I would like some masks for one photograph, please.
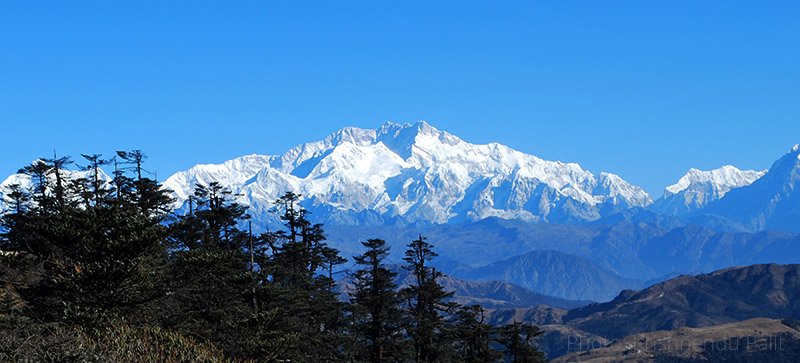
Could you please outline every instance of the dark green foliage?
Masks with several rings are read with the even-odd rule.
[[[164,257],[162,244],[167,230],[161,223],[162,214],[143,214],[131,201],[121,198],[112,202],[83,204],[75,203],[81,196],[71,194],[65,186],[67,182],[62,175],[69,158],[55,158],[47,160],[41,160],[21,170],[31,176],[34,186],[30,192],[22,192],[18,186],[12,189],[11,197],[16,210],[3,216],[0,249],[10,254],[4,259],[8,265],[27,275],[29,280],[15,287],[26,304],[29,314],[45,321],[59,321],[75,319],[88,324],[84,319],[107,313],[130,313],[164,293],[156,284],[160,279],[154,278]],[[149,192],[166,201],[166,192],[159,187]],[[27,200],[26,195],[33,195],[33,199]]]
[[[299,196],[289,192],[275,202],[286,229],[262,236],[262,240],[269,245],[272,254],[266,266],[269,270],[271,296],[259,300],[266,304],[263,308],[280,308],[285,316],[283,324],[286,333],[304,336],[287,356],[291,358],[308,361],[330,361],[344,359],[346,354],[340,347],[350,338],[344,334],[347,329],[344,317],[344,304],[338,300],[334,287],[334,281],[331,277],[333,266],[345,261],[338,256],[338,251],[327,246],[321,224],[312,224],[307,218],[308,212],[298,205]]]
[[[106,184],[102,177],[102,166],[110,164],[111,160],[102,159],[102,154],[94,154],[90,155],[82,154],[82,156],[89,164],[85,166],[79,166],[80,170],[88,172],[88,176],[83,178],[76,179],[73,183],[80,193],[87,205],[99,205],[106,201],[111,190]]]
[[[162,300],[162,324],[202,341],[212,341],[228,354],[233,356],[263,360],[275,359],[296,342],[295,337],[281,329],[280,310],[262,310],[257,297],[269,296],[266,270],[254,267],[255,255],[265,265],[266,256],[261,251],[245,250],[251,240],[250,234],[239,229],[238,225],[245,216],[246,209],[231,200],[232,194],[217,183],[206,186],[197,186],[192,203],[197,203],[197,208],[191,207],[188,215],[181,217],[171,225],[169,269],[171,291],[168,298]]]
[[[192,216],[204,224],[201,244],[207,247],[215,246],[221,249],[232,250],[242,248],[246,239],[243,233],[236,226],[245,215],[247,209],[240,204],[230,201],[232,193],[216,182],[212,182],[207,186],[197,185],[195,192],[199,209]]]
[[[531,345],[534,338],[544,333],[537,326],[516,322],[502,327],[500,330],[499,342],[505,347],[505,356],[508,361],[513,363],[522,362],[546,362],[544,354]]]
[[[53,208],[53,199],[47,194],[50,189],[50,180],[47,178],[53,168],[42,160],[38,160],[35,162],[19,170],[19,173],[29,176],[33,185],[30,191],[33,201],[39,209],[39,213],[46,214]]]
[[[457,312],[454,324],[455,335],[456,341],[455,348],[462,358],[464,362],[493,362],[497,361],[503,357],[504,354],[492,348],[492,344],[495,340],[494,337],[497,332],[497,328],[485,323],[484,309],[478,305],[472,305],[470,306],[461,306]]]
[[[448,330],[447,316],[455,312],[457,304],[447,301],[453,294],[444,290],[443,286],[436,281],[442,274],[426,264],[437,255],[432,249],[432,245],[428,243],[424,237],[420,237],[407,245],[404,260],[408,263],[407,267],[414,275],[416,281],[402,291],[406,301],[407,315],[405,325],[406,330],[413,342],[414,348],[414,360],[419,361],[441,361],[452,360],[450,356],[452,352],[449,346],[452,341],[452,336]]]
[[[436,254],[422,236],[409,244],[405,259],[415,281],[400,292],[394,282],[395,274],[383,265],[389,249],[381,238],[362,242],[367,251],[356,257],[355,288],[349,305],[339,300],[334,278],[345,258],[327,244],[322,225],[310,222],[309,213],[298,204],[300,196],[289,192],[275,202],[285,229],[253,236],[251,230],[241,228],[247,221],[247,209],[234,201],[236,196],[217,183],[197,186],[186,215],[172,215],[169,211],[171,199],[158,182],[147,177],[144,154],[136,150],[105,160],[99,155],[82,155],[88,165],[78,167],[85,173],[80,177],[66,169],[70,158],[41,159],[20,171],[31,177],[31,188],[13,185],[3,192],[5,212],[0,219],[0,361],[39,361],[68,362],[143,361],[156,362],[244,360],[317,362],[338,361],[445,361],[490,362],[503,356],[491,348],[498,345],[496,330],[484,323],[480,307],[461,307],[447,300],[452,296],[436,280],[443,275],[427,265]],[[109,181],[100,167],[114,164],[113,178]],[[514,345],[517,356],[525,358],[528,351]],[[526,330],[523,344],[536,334]]]
[[[357,352],[357,359],[373,362],[383,362],[400,361],[407,357],[409,352],[402,329],[402,312],[400,307],[402,300],[396,290],[394,279],[397,274],[387,269],[383,264],[388,254],[388,248],[385,241],[380,239],[369,239],[361,244],[368,249],[364,254],[354,257],[355,262],[363,268],[355,271],[355,292],[352,297],[350,309],[354,318],[354,332],[364,350]]]

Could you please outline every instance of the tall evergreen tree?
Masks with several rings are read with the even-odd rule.
[[[280,218],[284,221],[285,229],[263,236],[272,251],[269,268],[273,292],[281,292],[268,299],[281,308],[287,318],[284,322],[287,331],[304,337],[294,351],[295,359],[315,361],[343,360],[341,345],[346,338],[342,304],[333,288],[335,281],[330,278],[332,267],[325,265],[341,263],[345,260],[337,256],[339,251],[327,245],[321,224],[312,224],[307,218],[309,212],[299,205],[299,195],[289,192],[276,201],[277,211],[281,213]]]
[[[105,202],[109,191],[105,181],[102,177],[103,172],[102,167],[109,164],[111,160],[102,159],[102,154],[93,154],[89,155],[85,154],[81,154],[88,164],[84,166],[79,166],[80,170],[88,172],[86,182],[90,185],[92,198],[95,205],[100,204]]]
[[[58,157],[54,150],[52,159],[40,159],[42,160],[50,165],[50,170],[55,181],[55,185],[53,189],[55,197],[55,203],[58,208],[65,208],[66,204],[66,184],[62,173],[65,170],[66,166],[72,163],[71,158],[67,157]]]
[[[134,208],[112,208],[100,205],[79,207],[74,202],[79,196],[72,195],[62,174],[69,159],[54,157],[49,165],[43,160],[21,170],[31,176],[33,183],[33,200],[29,208],[21,208],[16,212],[3,217],[1,249],[12,252],[14,266],[24,266],[23,274],[37,277],[34,281],[15,287],[33,316],[46,321],[75,321],[105,314],[127,314],[160,295],[160,290],[153,286],[155,270],[151,269],[161,257],[162,244],[166,229],[161,223],[163,219],[137,213]],[[53,186],[51,179],[57,181]],[[18,191],[17,196],[25,194]]]
[[[247,208],[238,203],[232,201],[230,197],[235,197],[230,190],[221,186],[218,182],[212,182],[208,186],[196,185],[195,196],[200,209],[193,214],[206,225],[205,244],[213,244],[224,249],[240,249],[245,247],[246,239],[244,233],[236,225],[245,218]]]
[[[450,347],[452,336],[447,325],[447,316],[455,312],[457,304],[447,301],[453,294],[444,290],[444,287],[436,280],[443,275],[434,268],[427,265],[430,260],[437,255],[432,249],[432,245],[426,241],[426,237],[421,236],[408,244],[405,253],[404,261],[408,263],[407,267],[415,277],[415,282],[403,290],[407,305],[406,330],[414,345],[414,355],[415,361],[425,361],[430,362],[451,360],[452,351]]]
[[[505,347],[505,357],[507,361],[512,363],[545,362],[547,361],[543,353],[539,351],[532,345],[534,338],[544,333],[537,326],[527,324],[520,322],[515,322],[504,326],[500,330],[499,343]]]
[[[461,306],[456,314],[456,318],[454,322],[455,338],[456,338],[455,348],[463,361],[469,363],[495,362],[503,358],[503,353],[496,350],[492,347],[497,329],[485,322],[484,309],[478,305],[472,305],[470,306]]]
[[[238,228],[238,224],[243,218],[246,208],[231,200],[232,193],[215,182],[207,186],[197,185],[194,198],[200,206],[170,226],[171,232],[170,236],[172,252],[169,266],[171,278],[172,294],[165,304],[166,316],[163,324],[201,340],[213,340],[227,352],[238,351],[240,336],[236,333],[237,326],[234,322],[247,318],[253,312],[248,303],[255,281],[249,273],[248,259],[242,248],[247,239],[245,233]],[[223,339],[213,339],[215,335]]]
[[[27,175],[30,179],[32,183],[32,187],[30,191],[32,198],[36,205],[36,212],[40,214],[48,214],[52,208],[53,201],[50,195],[50,181],[48,178],[52,167],[42,160],[38,160],[31,164],[22,168],[17,172]]]
[[[361,244],[368,249],[364,254],[354,257],[355,263],[363,267],[355,272],[354,280],[355,292],[351,301],[351,309],[356,318],[355,330],[360,343],[364,346],[366,351],[359,354],[358,358],[373,362],[389,362],[400,361],[406,359],[405,339],[402,329],[402,315],[401,306],[402,300],[396,290],[397,286],[394,282],[397,273],[391,271],[384,266],[384,261],[388,255],[389,249],[383,239],[369,239]]]

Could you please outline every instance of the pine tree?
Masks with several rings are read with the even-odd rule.
[[[364,267],[355,272],[354,280],[355,290],[350,307],[357,319],[355,323],[355,329],[359,342],[367,349],[356,357],[372,362],[390,362],[403,360],[406,356],[404,337],[402,330],[402,312],[400,307],[402,300],[396,291],[397,285],[393,282],[397,274],[389,270],[382,264],[388,255],[388,248],[385,241],[381,239],[369,239],[361,244],[368,249],[364,254],[354,257],[355,263]]]
[[[247,208],[231,200],[232,193],[214,181],[207,186],[197,185],[194,198],[198,203],[198,209],[191,208],[190,214],[181,218],[170,227],[170,246],[173,250],[170,259],[169,269],[172,294],[165,304],[164,325],[201,340],[212,340],[228,353],[243,354],[240,344],[241,337],[237,330],[239,326],[235,322],[246,320],[254,312],[247,300],[252,297],[252,289],[255,285],[243,247],[247,240],[247,235],[237,227],[245,214]]]
[[[36,212],[39,214],[48,214],[52,209],[53,201],[49,194],[50,190],[50,180],[47,178],[53,168],[42,160],[37,160],[37,161],[28,166],[22,168],[17,172],[27,175],[30,179],[32,183],[32,187],[30,193],[36,206]]]
[[[87,171],[89,174],[85,181],[91,186],[92,203],[96,205],[104,203],[109,192],[109,188],[106,186],[106,182],[101,177],[102,167],[109,164],[111,160],[102,159],[102,154],[96,154],[88,155],[86,154],[80,154],[89,164],[84,166],[79,166],[79,169],[83,171]]]
[[[18,251],[25,247],[22,246],[31,242],[30,237],[26,230],[28,214],[31,202],[31,197],[29,192],[24,189],[18,184],[13,184],[6,187],[5,193],[0,193],[3,198],[2,202],[11,207],[4,211],[4,213],[0,219],[0,228],[3,232],[0,236],[0,251]]]
[[[456,341],[455,348],[463,360],[468,363],[489,362],[495,362],[499,360],[503,357],[503,353],[492,348],[493,337],[498,330],[485,322],[484,309],[478,305],[472,305],[470,306],[463,306],[457,311],[454,326]]]
[[[343,303],[339,301],[335,291],[331,264],[341,263],[345,260],[337,256],[339,251],[326,245],[322,224],[312,224],[307,218],[309,212],[299,205],[299,195],[289,192],[275,202],[286,229],[265,235],[263,239],[270,246],[272,257],[269,262],[270,275],[273,295],[270,299],[258,299],[262,301],[271,300],[275,307],[281,308],[286,319],[284,323],[287,333],[298,334],[301,338],[298,345],[292,353],[295,359],[311,361],[343,360],[341,346],[347,338],[344,334]]]
[[[64,181],[62,174],[66,166],[72,163],[71,158],[67,157],[58,157],[55,151],[54,151],[52,159],[40,159],[49,164],[50,170],[55,180],[55,185],[53,189],[55,196],[55,202],[57,207],[62,209],[66,207],[66,184]]]
[[[43,160],[21,170],[31,176],[33,183],[33,201],[28,204],[23,196],[26,192],[11,193],[18,197],[18,206],[29,205],[3,217],[1,249],[13,252],[13,264],[24,269],[20,273],[36,277],[35,281],[15,287],[33,316],[46,321],[83,321],[91,324],[104,314],[129,314],[160,295],[162,291],[154,286],[157,260],[162,259],[162,244],[166,231],[161,219],[139,213],[133,208],[113,208],[102,205],[86,205],[79,207],[75,201],[81,197],[74,195],[65,187],[68,181],[62,175],[70,159],[54,157],[49,165]]]
[[[193,214],[207,226],[203,244],[212,244],[224,249],[242,249],[245,245],[244,232],[237,228],[237,224],[244,219],[247,208],[230,200],[234,196],[231,191],[223,187],[217,182],[212,182],[208,186],[196,185],[195,196],[201,209]]]
[[[117,151],[117,156],[123,160],[122,164],[129,165],[122,170],[127,170],[133,172],[134,177],[120,180],[123,185],[129,185],[128,194],[133,204],[139,208],[146,214],[164,215],[170,210],[164,207],[170,204],[171,200],[163,190],[160,185],[156,180],[143,176],[143,173],[150,173],[143,167],[143,163],[147,156],[140,150],[134,150],[130,151]]]
[[[533,325],[525,324],[521,322],[516,322],[503,326],[500,330],[499,343],[505,347],[505,357],[510,363],[546,362],[545,356],[532,345],[533,339],[544,333],[537,326]]]
[[[455,311],[457,304],[447,301],[453,294],[444,290],[443,286],[437,282],[437,278],[442,276],[441,272],[425,264],[437,255],[432,249],[432,245],[427,242],[425,237],[420,237],[408,244],[404,259],[408,263],[407,267],[415,277],[415,282],[403,290],[407,305],[406,330],[414,345],[414,357],[416,361],[445,361],[449,359],[452,352],[449,346],[452,340],[446,317]]]

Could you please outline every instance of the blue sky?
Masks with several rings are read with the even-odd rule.
[[[657,197],[691,167],[710,169],[729,164],[742,168],[764,169],[800,140],[800,2],[673,1],[453,2],[372,1],[358,2],[216,2],[0,1],[0,175],[8,175],[37,157],[53,154],[111,153],[120,149],[142,149],[150,156],[149,167],[161,178],[199,163],[216,163],[247,154],[279,154],[298,144],[317,140],[344,126],[376,128],[388,121],[401,123],[422,120],[474,143],[499,142],[546,159],[576,162],[592,172],[613,171]]]

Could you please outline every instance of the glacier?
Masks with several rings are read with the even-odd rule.
[[[539,222],[578,223],[592,220],[632,207],[644,207],[654,203],[649,194],[616,175],[603,172],[596,176],[575,163],[544,160],[497,143],[479,145],[466,142],[456,136],[421,121],[413,124],[387,123],[377,129],[344,128],[319,141],[300,145],[279,156],[248,155],[219,164],[197,166],[172,176],[163,183],[174,192],[176,210],[181,211],[197,184],[204,185],[217,181],[239,196],[237,201],[249,207],[249,213],[266,227],[278,222],[270,211],[275,200],[287,191],[302,195],[302,205],[314,214],[313,219],[326,224],[355,225],[396,225],[469,222],[491,217]]]

